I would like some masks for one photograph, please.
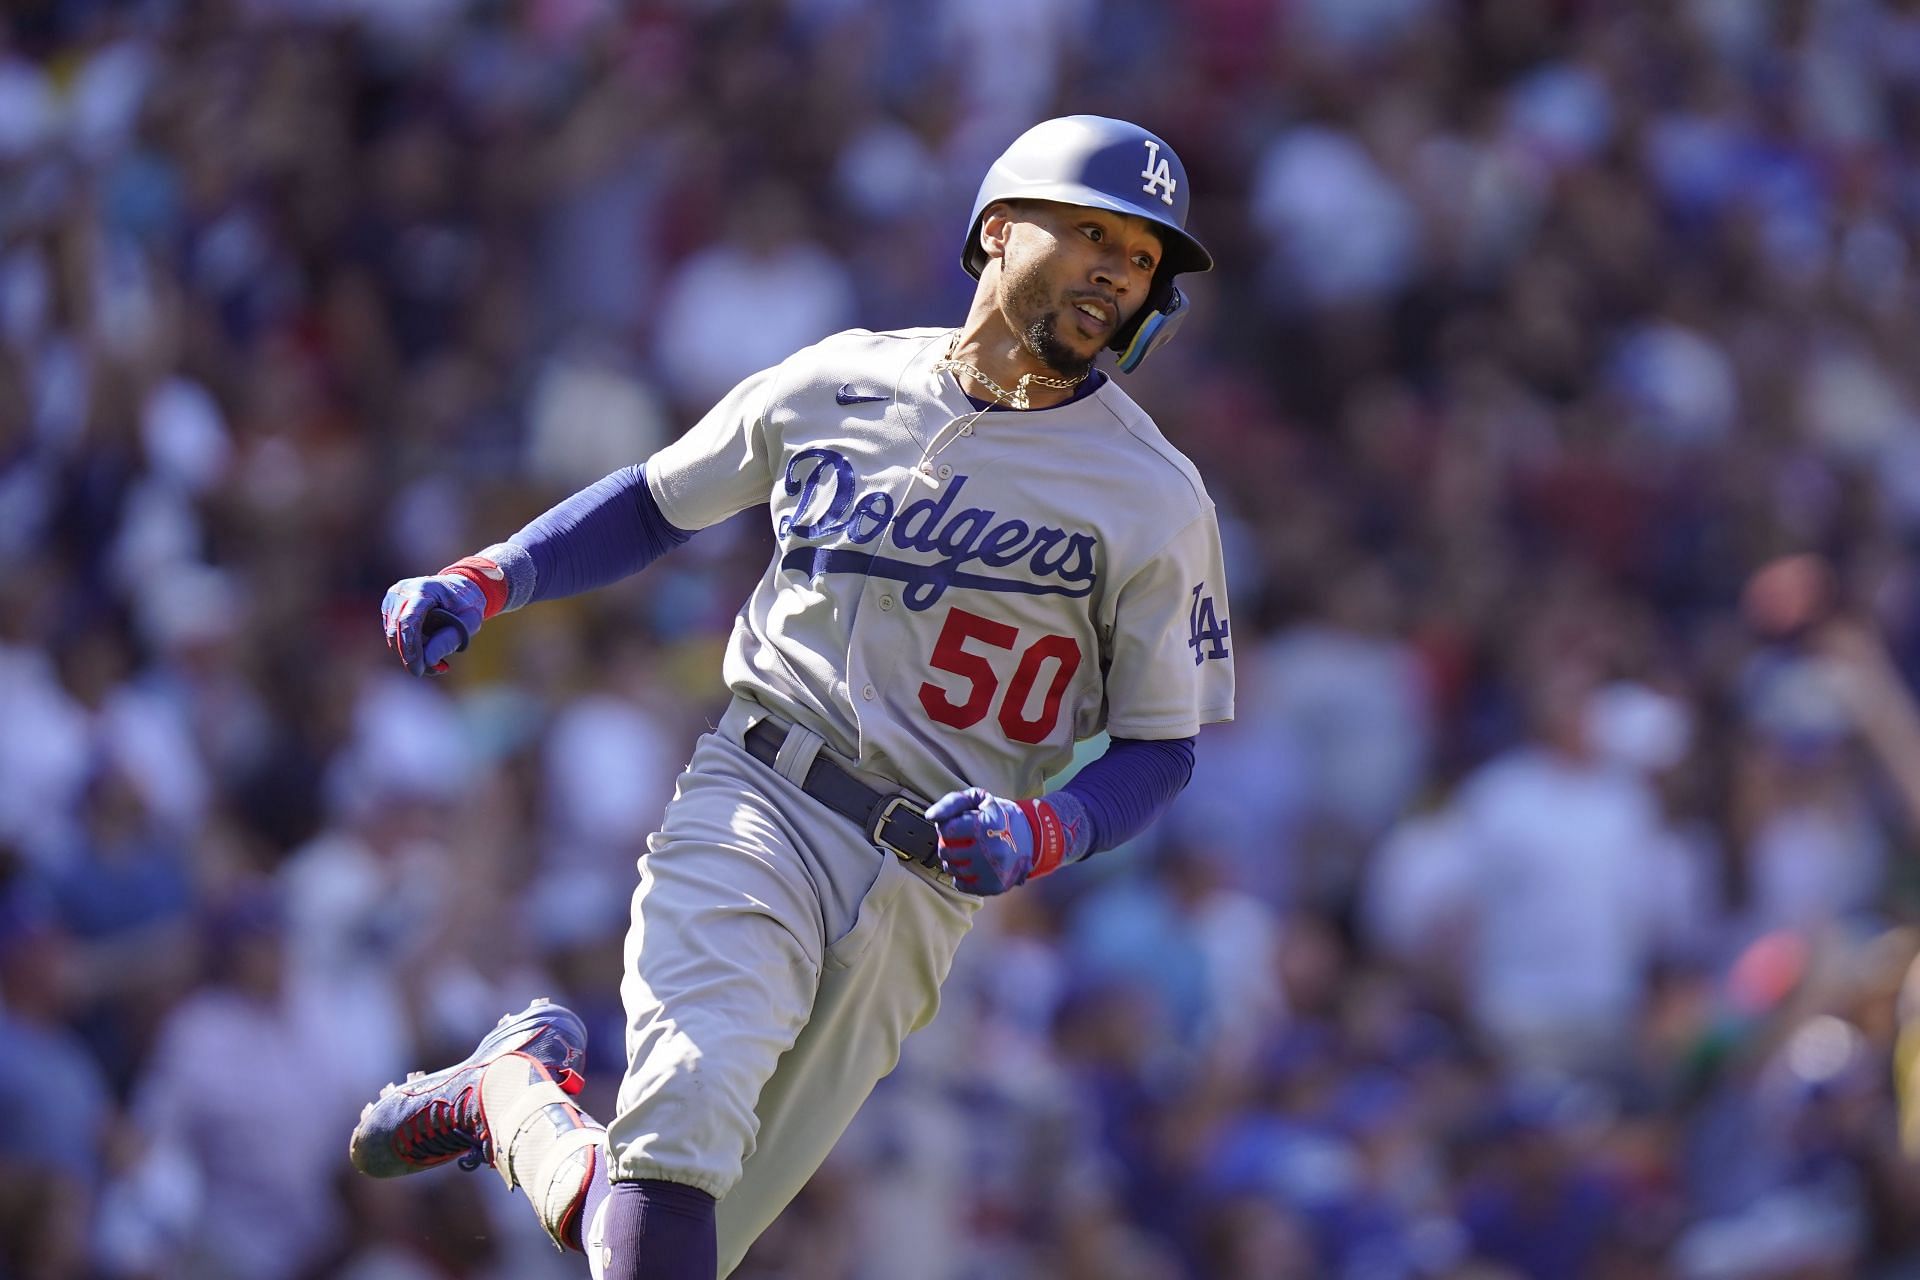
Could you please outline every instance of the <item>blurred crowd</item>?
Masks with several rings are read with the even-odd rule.
[[[26,0],[22,0],[0,29],[0,1278],[411,1280],[582,1276],[493,1177],[445,1172],[390,1185],[351,1177],[343,1156],[358,1107],[403,1070],[457,1059],[499,1013],[546,993],[578,1007],[595,1031],[589,1103],[605,1116],[621,1066],[617,980],[632,865],[697,734],[724,702],[717,662],[731,616],[768,554],[764,520],[711,529],[630,583],[493,622],[445,680],[410,681],[380,643],[383,588],[503,538],[558,498],[669,440],[738,378],[837,328],[958,323],[972,288],[958,266],[966,209],[985,165],[1026,124],[1068,110],[1126,116],[1168,137],[1191,172],[1194,228],[1225,267],[1194,280],[1195,322],[1126,385],[1208,477],[1229,541],[1238,720],[1203,732],[1194,785],[1147,837],[983,909],[935,1020],[740,1275],[797,1280],[1829,1280],[1920,1275],[1920,1172],[1899,1151],[1890,1068],[1896,991],[1920,940],[1915,801],[1862,723],[1905,695],[1861,654],[1875,635],[1897,671],[1920,676],[1920,2],[1905,0]],[[1737,607],[1751,570],[1791,549],[1834,563],[1854,645],[1756,635]]]

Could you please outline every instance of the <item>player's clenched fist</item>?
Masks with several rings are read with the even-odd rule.
[[[480,557],[468,557],[436,575],[404,579],[390,587],[382,603],[382,620],[387,643],[412,675],[445,674],[450,656],[464,650],[485,619],[494,616],[505,603],[507,592],[504,575],[496,564]]]
[[[962,890],[984,896],[995,895],[1057,869],[1065,858],[1067,840],[1060,817],[1044,800],[1009,801],[975,787],[944,796],[927,809],[927,817],[937,826],[941,864]]]

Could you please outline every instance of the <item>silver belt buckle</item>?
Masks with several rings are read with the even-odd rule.
[[[888,799],[874,822],[870,836],[875,844],[893,853],[901,860],[918,864],[919,858],[887,842],[881,835],[898,808],[905,808],[911,812],[920,812],[905,795],[897,795]]]
[[[930,865],[913,855],[883,840],[879,834],[899,806],[924,817],[924,810],[905,796],[897,795],[888,799],[875,822],[871,837],[874,844],[894,854],[901,862],[918,869],[950,888],[958,889],[957,880],[937,862]]]

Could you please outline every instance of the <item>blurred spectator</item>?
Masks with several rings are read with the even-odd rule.
[[[1626,1237],[1625,1196],[1611,1172],[1581,1153],[1573,1117],[1554,1114],[1571,1106],[1573,1099],[1533,1096],[1525,1089],[1498,1103],[1474,1145],[1476,1166],[1468,1171],[1461,1199],[1461,1218],[1477,1253],[1534,1280],[1569,1274],[1598,1274],[1608,1253],[1622,1248]]]
[[[702,413],[747,375],[777,363],[790,353],[848,325],[853,317],[853,293],[846,269],[810,237],[806,204],[797,191],[768,181],[739,192],[729,204],[726,237],[683,262],[664,288],[658,316],[658,359],[676,403],[685,411]]]
[[[9,860],[9,877],[0,887],[0,1036],[0,1166],[0,1255],[8,1274],[48,1280],[84,1271],[90,1218],[100,1190],[106,1141],[116,1116],[107,1085],[90,1051],[64,1020],[75,1011],[72,941],[46,898]]]
[[[1397,594],[1387,572],[1375,566],[1355,566],[1331,571],[1320,616],[1285,631],[1261,649],[1243,648],[1241,662],[1262,669],[1252,677],[1243,713],[1296,776],[1287,784],[1301,795],[1296,833],[1281,829],[1267,835],[1292,847],[1301,863],[1291,874],[1304,881],[1312,902],[1343,901],[1355,892],[1360,851],[1405,811],[1427,769],[1431,744],[1430,713],[1425,675],[1411,646],[1396,634]]]
[[[210,983],[178,1005],[160,1030],[147,1068],[135,1091],[134,1114],[155,1146],[179,1150],[190,1163],[199,1191],[199,1215],[184,1257],[169,1264],[207,1277],[298,1276],[325,1250],[338,1221],[328,1173],[337,1162],[338,1125],[352,1123],[364,1071],[355,1046],[343,1042],[334,1020],[339,1007],[288,986],[281,902],[262,889],[219,906],[204,924]],[[235,1063],[297,1104],[265,1108],[255,1091],[233,1086]],[[271,1162],[256,1158],[265,1149],[275,1153]]]
[[[1643,779],[1610,766],[1595,753],[1587,712],[1594,685],[1577,664],[1547,664],[1530,690],[1535,741],[1497,759],[1461,785],[1457,838],[1464,847],[1465,880],[1440,899],[1468,916],[1465,988],[1470,1007],[1479,1025],[1519,1061],[1581,1069],[1605,1066],[1634,1020],[1660,937],[1663,879],[1658,858],[1669,842],[1654,795]]]
[[[1268,268],[1268,296],[1277,308],[1334,306],[1375,301],[1404,288],[1412,275],[1420,230],[1413,208],[1390,174],[1382,171],[1355,138],[1326,127],[1306,126],[1283,133],[1270,144],[1255,175],[1252,213],[1253,226],[1265,236],[1275,255]]]
[[[1152,878],[1123,880],[1100,889],[1079,904],[1067,943],[1069,964],[1083,978],[1111,979],[1151,993],[1178,1041],[1189,1049],[1230,1061],[1243,1056],[1265,1028],[1283,1013],[1284,1003],[1279,984],[1279,922],[1266,904],[1222,884],[1219,870],[1204,851],[1176,846],[1161,857]]]

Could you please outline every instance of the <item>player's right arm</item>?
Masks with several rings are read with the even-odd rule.
[[[685,434],[641,465],[623,468],[560,502],[511,537],[430,575],[400,580],[388,590],[381,609],[387,643],[412,675],[445,673],[450,656],[463,650],[487,618],[542,600],[577,594],[631,576],[700,529],[768,498],[771,449],[764,426],[777,368],[748,377]]]

